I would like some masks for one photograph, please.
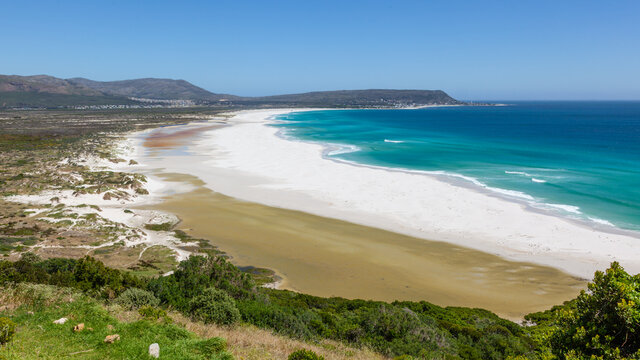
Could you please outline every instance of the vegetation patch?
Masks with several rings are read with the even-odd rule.
[[[126,290],[116,298],[115,302],[126,308],[131,310],[138,309],[144,306],[149,306],[153,307],[158,305],[159,301],[154,294],[148,291],[137,288],[130,288]]]
[[[172,229],[174,225],[173,223],[169,222],[164,222],[166,223],[158,224],[145,224],[145,228],[149,230],[156,231],[168,231]]]
[[[240,320],[240,313],[236,307],[234,299],[229,296],[226,292],[212,288],[204,289],[202,294],[195,296],[190,302],[189,307],[189,311],[193,317],[206,323],[213,323],[221,325],[232,325]]]

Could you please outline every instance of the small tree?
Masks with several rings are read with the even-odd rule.
[[[593,282],[588,284],[588,291],[582,291],[576,300],[575,307],[561,313],[558,323],[558,328],[551,338],[552,351],[560,358],[624,359],[640,357],[640,275],[631,276],[615,261],[605,273],[600,271],[596,272]]]
[[[240,314],[233,299],[223,291],[213,288],[208,288],[203,291],[203,293],[193,298],[190,303],[190,312],[193,317],[206,323],[214,323],[224,325],[230,325],[239,321],[240,319]]]

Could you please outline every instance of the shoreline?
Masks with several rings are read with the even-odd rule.
[[[343,220],[427,239],[434,239],[493,253],[511,260],[532,262],[555,267],[584,278],[590,278],[595,270],[606,268],[611,261],[618,261],[632,272],[640,272],[640,250],[634,246],[638,240],[623,231],[603,231],[531,208],[524,204],[503,199],[472,188],[449,183],[431,174],[411,174],[370,167],[362,164],[348,164],[321,156],[325,150],[322,145],[279,137],[277,128],[268,126],[280,114],[318,109],[278,109],[240,112],[228,121],[231,126],[204,133],[203,138],[194,143],[197,152],[210,154],[206,165],[228,173],[227,181],[212,178],[203,171],[195,173],[212,189],[241,199]],[[326,174],[344,178],[351,190],[359,190],[352,183],[361,180],[368,185],[377,187],[378,193],[365,196],[353,196],[343,191],[337,195],[331,187],[339,188],[342,184]],[[412,195],[384,186],[384,181],[370,182],[369,178],[386,178],[388,183],[401,181],[409,188],[419,188],[428,204],[415,202]],[[311,171],[311,165],[304,167],[308,179],[296,175],[299,169],[298,163],[312,163],[315,168],[322,169],[324,183],[312,181],[316,174]],[[374,197],[385,196],[390,193],[402,201],[381,200]],[[417,210],[430,209],[429,216],[420,215]],[[402,207],[405,199],[413,212]],[[399,219],[401,214],[412,219]],[[247,139],[245,145],[239,139]]]
[[[212,168],[204,163],[212,158],[210,152],[202,152],[198,142],[207,141],[207,135],[231,128],[236,125],[219,127],[205,132],[206,122],[153,130],[159,132],[179,135],[194,129],[201,129],[182,139],[180,144],[164,148],[144,146],[149,138],[159,138],[152,133],[131,134],[129,138],[136,143],[135,159],[141,163],[140,172],[155,180],[166,183],[165,189],[178,189],[161,195],[164,200],[142,208],[174,214],[182,220],[176,227],[195,238],[206,239],[226,254],[236,266],[251,266],[273,270],[279,283],[270,285],[279,288],[322,297],[336,296],[354,299],[427,301],[443,306],[482,307],[519,322],[525,314],[546,309],[574,297],[585,286],[585,282],[554,268],[523,262],[514,262],[491,254],[438,241],[426,240],[338,219],[272,206],[223,195],[227,189],[216,187],[206,181],[214,178],[237,185],[246,190],[258,185],[260,179],[243,174],[240,178],[233,169]],[[304,200],[315,201],[310,196]]]
[[[538,202],[528,194],[519,191],[493,187],[487,185],[474,178],[447,171],[437,170],[422,170],[398,167],[388,167],[368,164],[332,157],[336,152],[343,153],[358,151],[357,146],[331,143],[323,143],[298,139],[286,134],[286,129],[282,129],[273,134],[283,140],[313,145],[318,145],[322,147],[321,155],[323,159],[352,166],[401,173],[423,175],[455,186],[469,189],[502,200],[519,204],[529,211],[562,219],[588,229],[618,235],[626,235],[640,240],[640,232],[632,229],[620,228],[606,220],[588,216],[582,217],[571,217],[572,212],[566,209],[576,207],[571,205]],[[425,106],[401,108],[398,110],[412,110],[428,108],[465,106],[483,106],[481,105],[423,105]],[[274,119],[264,119],[267,126],[287,122],[286,120]],[[333,109],[297,109],[293,112],[335,110]],[[498,106],[511,106],[507,104],[494,104]],[[559,213],[558,210],[565,210],[566,214]],[[394,142],[396,141],[384,139],[385,142]],[[343,110],[362,110],[360,109],[339,109]],[[373,110],[391,110],[389,109],[369,109]],[[540,181],[535,178],[531,181]]]
[[[504,192],[496,191],[490,187],[472,178],[468,178],[462,175],[444,172],[387,167],[365,164],[331,157],[331,149],[327,146],[321,145],[325,149],[322,153],[323,159],[341,164],[384,171],[418,175],[430,177],[457,187],[465,188],[501,200],[519,204],[528,211],[561,219],[587,229],[617,235],[623,235],[635,238],[640,242],[640,232],[634,230],[621,228],[617,227],[606,220],[591,217],[587,217],[586,219],[574,217],[574,218],[553,212],[549,209],[537,207],[519,196],[509,195],[510,190],[495,188]],[[312,144],[316,143],[290,138],[279,132],[276,135],[287,141],[291,141]],[[571,205],[536,203],[540,205],[555,206],[559,208],[568,207],[572,207]]]

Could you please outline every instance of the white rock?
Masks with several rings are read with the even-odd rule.
[[[67,320],[68,322],[68,319],[64,317],[62,318],[61,318],[52,322],[55,324],[64,324]]]
[[[149,355],[154,358],[159,358],[160,350],[159,345],[158,343],[154,343],[149,346]]]

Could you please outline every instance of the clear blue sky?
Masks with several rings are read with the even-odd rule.
[[[0,0],[0,73],[21,75],[46,74],[65,78],[78,76],[98,80],[115,80],[145,77],[184,79],[211,91],[247,95],[262,95],[319,90],[373,88],[441,89],[460,99],[640,99],[640,1],[562,1],[398,1],[269,1],[56,1]]]

